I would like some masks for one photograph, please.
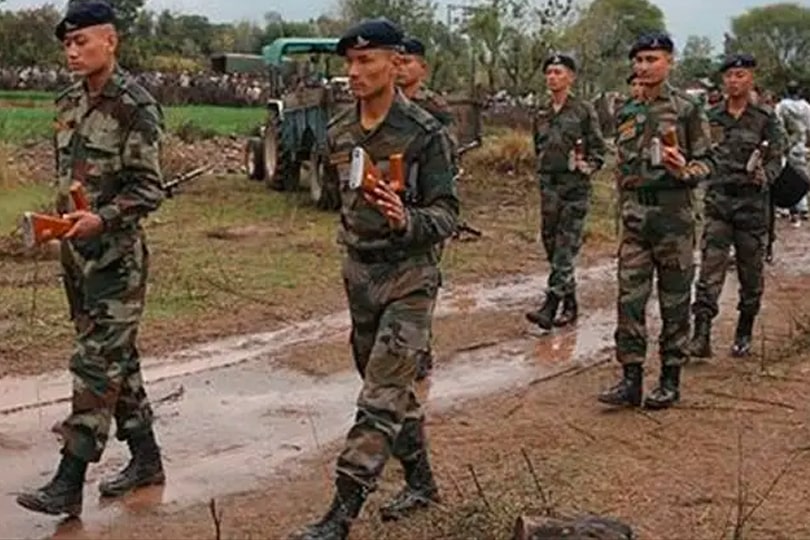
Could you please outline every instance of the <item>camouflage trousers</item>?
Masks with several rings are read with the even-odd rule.
[[[694,241],[694,220],[690,190],[629,190],[622,194],[622,231],[618,256],[618,321],[615,333],[617,360],[623,364],[644,363],[647,351],[646,308],[651,294],[654,277],[657,273],[657,288],[662,327],[659,342],[659,355],[663,365],[683,365],[688,359],[691,287],[694,275],[693,251]]]
[[[560,173],[558,174],[540,174],[541,206],[541,236],[550,270],[547,287],[549,292],[559,297],[575,293],[575,261],[582,245],[585,221],[588,211],[590,192],[590,181],[580,173]]]
[[[427,450],[424,434],[424,416],[414,390],[419,358],[428,348],[432,314],[440,282],[440,273],[434,257],[426,255],[392,263],[386,262],[368,264],[347,257],[343,267],[344,284],[348,299],[352,325],[351,340],[354,361],[363,379],[363,386],[357,401],[357,414],[337,463],[337,473],[351,477],[373,490],[386,462],[392,455],[403,462],[417,460]]]
[[[140,319],[143,311],[148,267],[148,252],[141,239],[136,239],[122,255],[111,257],[104,255],[98,260],[84,260],[68,242],[63,242],[61,253],[64,284],[77,334],[74,353],[69,361],[73,379],[71,415],[59,427],[64,440],[64,450],[88,462],[99,462],[107,441],[112,417],[116,423],[116,437],[122,441],[151,429],[153,413],[144,389],[138,352],[135,343]]]
[[[769,206],[767,194],[752,186],[748,193],[726,194],[718,187],[707,191],[705,202],[706,221],[701,243],[702,256],[700,273],[693,310],[695,316],[715,317],[718,313],[718,300],[721,294],[729,262],[730,246],[734,246],[739,280],[739,311],[755,315],[759,312],[764,283],[763,273],[768,237]]]

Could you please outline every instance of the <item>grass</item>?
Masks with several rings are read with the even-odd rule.
[[[264,119],[264,109],[255,107],[240,108],[209,106],[186,106],[184,107],[166,107],[164,111],[168,131],[175,133],[183,129],[186,133],[190,130],[202,137],[237,135],[249,135]],[[53,106],[17,106],[0,103],[0,141],[17,144],[46,139],[52,135],[54,111]]]
[[[0,100],[7,101],[13,101],[17,100],[22,101],[52,101],[56,95],[56,93],[41,91],[9,90],[0,90]]]
[[[340,252],[335,243],[337,215],[314,210],[304,199],[304,194],[275,193],[240,176],[203,178],[185,188],[144,223],[151,252],[149,295],[142,335],[146,354],[155,354],[190,342],[264,328],[278,320],[295,320],[346,307],[340,280]],[[531,163],[523,149],[528,139],[526,134],[484,141],[486,146],[465,156],[463,166],[467,171],[460,183],[462,218],[483,231],[484,237],[475,242],[450,242],[441,263],[447,282],[474,281],[536,271],[544,256],[536,240],[540,220],[538,191]],[[69,345],[70,328],[55,259],[37,263],[3,254],[3,235],[12,230],[21,212],[50,203],[50,188],[34,184],[6,185],[0,215],[0,322],[0,355],[8,360],[0,367],[0,376],[8,372],[41,370],[59,365],[48,360]],[[592,246],[612,242],[612,193],[607,172],[595,179],[594,199],[586,231],[586,241]],[[41,363],[24,363],[33,350],[42,350]],[[512,169],[497,163],[510,162]]]

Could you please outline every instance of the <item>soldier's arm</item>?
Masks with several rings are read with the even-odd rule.
[[[688,142],[688,155],[685,156],[687,161],[685,182],[691,186],[695,186],[699,183],[708,179],[716,171],[716,164],[713,156],[710,127],[706,111],[702,106],[692,105],[686,120],[686,130]]]
[[[783,167],[783,156],[788,152],[788,141],[787,134],[782,123],[775,114],[770,114],[766,128],[766,134],[765,138],[768,142],[768,150],[765,156],[764,168],[766,177],[769,184],[775,181],[777,177],[781,174]]]
[[[159,106],[152,104],[138,106],[132,123],[123,143],[122,154],[122,168],[119,174],[120,189],[111,201],[100,208],[98,212],[108,230],[136,223],[142,218],[159,207],[165,197],[162,188],[162,176],[159,159],[160,147],[163,131],[163,116]]]
[[[587,154],[587,162],[593,170],[597,170],[601,168],[604,163],[605,155],[607,149],[605,140],[602,133],[599,120],[594,106],[586,101],[585,105],[587,113],[585,121],[586,148]]]
[[[452,236],[456,231],[459,213],[459,203],[454,172],[455,168],[452,153],[452,145],[445,127],[428,135],[429,139],[419,161],[418,187],[422,202],[420,207],[407,207],[408,223],[402,238],[402,242],[411,246],[432,246]]]

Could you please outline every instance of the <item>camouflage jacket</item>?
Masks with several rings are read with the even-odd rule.
[[[538,108],[533,119],[533,130],[535,151],[537,156],[538,173],[554,173],[569,172],[569,156],[578,139],[584,143],[585,159],[593,170],[600,169],[604,161],[606,147],[593,104],[569,95],[559,112],[555,112],[550,100]]]
[[[447,131],[435,118],[397,92],[395,99],[385,119],[371,131],[365,132],[360,122],[359,107],[353,107],[332,119],[328,129],[329,163],[340,182],[341,200],[341,224],[338,237],[339,242],[350,249],[361,251],[385,251],[410,254],[431,252],[435,246],[453,234],[456,229],[459,210],[451,142]],[[348,187],[351,152],[355,146],[363,146],[382,172],[387,172],[389,156],[401,152],[404,156],[407,190],[403,197],[409,218],[407,230],[403,234],[392,230],[383,214],[365,200],[360,190],[353,190]]]
[[[411,100],[431,114],[445,126],[449,129],[453,123],[453,116],[445,99],[440,95],[425,86],[421,86],[414,95]]]
[[[718,173],[711,179],[711,184],[732,183],[751,183],[751,176],[746,170],[746,166],[752,154],[764,141],[768,141],[768,149],[761,158],[768,182],[773,182],[780,174],[782,167],[782,158],[787,150],[787,140],[779,119],[771,109],[765,106],[749,103],[739,118],[735,118],[727,112],[727,101],[722,101],[708,111],[714,155]]]
[[[96,258],[122,240],[131,243],[131,236],[139,231],[141,218],[158,208],[163,199],[161,171],[159,161],[159,148],[163,130],[163,116],[160,108],[147,91],[118,68],[97,98],[90,98],[82,82],[75,83],[56,98],[55,147],[58,197],[57,208],[59,212],[71,211],[68,194],[72,183],[78,181],[84,186],[92,211],[100,216],[104,223],[104,231],[99,238],[73,242],[85,257]]]
[[[650,102],[628,101],[620,114],[621,122],[617,128],[616,138],[620,184],[623,189],[634,189],[642,186],[651,188],[670,189],[693,187],[699,182],[708,178],[714,169],[711,147],[709,124],[704,109],[689,96],[665,83],[658,97]],[[662,165],[654,166],[651,162],[651,143],[653,138],[662,136],[673,126],[676,131],[680,149],[687,161],[688,178],[684,180],[675,177]]]

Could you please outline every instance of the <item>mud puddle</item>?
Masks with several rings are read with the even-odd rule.
[[[348,328],[348,314],[340,313],[273,331],[223,340],[145,362],[145,375],[157,415],[156,428],[164,454],[169,483],[163,488],[151,488],[110,504],[101,504],[96,493],[98,480],[124,464],[128,456],[122,444],[112,440],[102,462],[89,470],[83,521],[59,524],[56,519],[29,513],[14,504],[14,490],[45,483],[55,467],[59,445],[50,429],[68,410],[69,378],[61,374],[0,381],[0,461],[4,470],[0,504],[3,538],[92,538],[115,522],[118,515],[142,512],[171,512],[173,507],[206,501],[210,498],[257,487],[260,482],[295,470],[300,459],[343,437],[352,420],[360,380],[353,370],[318,378],[273,365],[288,348],[345,334]],[[426,388],[428,410],[447,410],[461,405],[467,400],[525,387],[535,382],[610,359],[615,318],[614,309],[591,310],[574,329],[537,338],[533,336],[459,352],[448,362],[440,363]],[[438,317],[461,316],[465,313],[516,309],[533,304],[539,298],[546,277],[508,279],[485,287],[450,288],[442,295],[437,312]],[[609,263],[579,273],[582,288],[614,295],[614,265]],[[805,272],[803,242],[795,242],[790,249],[778,250],[777,263],[768,270],[781,276]],[[723,304],[727,310],[737,300],[734,276],[725,285]],[[650,326],[658,327],[651,304]]]
[[[122,445],[112,440],[101,464],[90,467],[82,522],[67,522],[57,528],[57,538],[91,538],[123,512],[133,513],[162,504],[184,505],[258,487],[259,481],[294,469],[296,460],[344,436],[353,418],[355,400],[361,381],[353,371],[317,378],[284,369],[275,369],[263,359],[246,361],[226,369],[202,371],[151,383],[149,388],[157,413],[156,430],[164,451],[169,484],[162,488],[149,488],[119,502],[104,505],[98,501],[97,481],[124,464],[128,457]],[[438,366],[428,386],[420,389],[428,394],[427,409],[446,410],[474,398],[525,386],[535,379],[550,377],[606,359],[613,329],[610,311],[598,311],[582,321],[577,329],[552,335],[544,340],[527,338],[459,353],[450,363]],[[56,520],[32,514],[17,507],[11,489],[47,482],[58,458],[58,442],[47,428],[63,418],[67,404],[55,403],[21,410],[0,417],[0,459],[4,467],[4,489],[0,499],[0,519],[4,525],[3,533],[12,538],[36,538],[53,534]]]

